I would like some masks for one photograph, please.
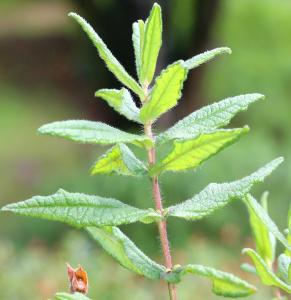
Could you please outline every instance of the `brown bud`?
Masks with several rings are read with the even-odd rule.
[[[80,264],[78,267],[79,268],[73,269],[68,263],[67,265],[67,270],[70,287],[70,292],[73,293],[78,292],[86,295],[88,292],[88,279],[86,271],[85,271]]]

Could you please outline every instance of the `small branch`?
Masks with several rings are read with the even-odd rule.
[[[166,220],[158,221],[159,234],[164,258],[166,267],[168,270],[172,270],[173,265],[171,256],[169,243],[167,231],[167,224]],[[159,183],[157,176],[152,176],[152,183],[153,195],[155,203],[156,210],[157,210],[163,215],[164,211],[163,209],[162,200]],[[154,145],[152,148],[148,150],[148,160],[149,166],[155,165],[156,159],[156,153]],[[177,296],[176,287],[174,284],[168,283],[169,296],[171,300],[177,300]],[[152,124],[147,124],[144,129],[147,136],[154,142],[154,137],[152,131]]]

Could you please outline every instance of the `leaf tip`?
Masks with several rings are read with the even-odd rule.
[[[69,12],[68,14],[68,18],[69,17],[75,18],[79,16],[77,13],[73,12]]]
[[[221,50],[222,53],[231,54],[232,54],[232,52],[231,48],[227,47],[222,47]]]

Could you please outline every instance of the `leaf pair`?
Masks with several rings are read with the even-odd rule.
[[[187,77],[188,71],[206,62],[220,54],[227,53],[231,53],[230,48],[218,48],[211,51],[207,51],[200,55],[195,56],[187,61],[180,60],[170,65],[164,70],[161,73],[155,80],[155,84],[148,98],[141,109],[140,114],[140,119],[145,123],[151,123],[153,122],[164,113],[176,106],[178,101],[181,97],[182,93],[183,84]]]
[[[158,55],[162,44],[162,22],[161,7],[155,2],[148,18],[145,23],[141,20],[139,20],[133,24],[133,34],[132,38],[133,42],[135,57],[137,73],[140,82],[142,86],[149,86],[153,78],[155,72]]]
[[[30,199],[25,201],[7,205],[1,210],[11,211],[18,214],[42,218],[64,222],[76,227],[99,226],[115,226],[125,224],[133,223],[138,221],[148,223],[162,219],[161,214],[151,209],[144,210],[133,207],[114,199],[76,193],[69,193],[61,189],[57,193],[50,196],[35,196]],[[250,175],[234,182],[217,184],[217,183],[210,184],[198,194],[184,202],[170,207],[165,210],[165,217],[171,216],[194,221],[202,218],[212,213],[216,210],[223,207],[233,201],[238,199],[242,199],[248,193],[255,183],[261,182],[283,161],[279,157]],[[287,241],[278,232],[273,225],[273,233],[286,245]]]
[[[96,241],[112,256],[124,267],[140,275],[142,275],[150,279],[160,279],[162,278],[169,282],[179,282],[183,274],[191,273],[209,278],[213,283],[213,291],[218,295],[222,295],[226,297],[243,297],[251,294],[255,292],[256,288],[244,281],[233,275],[213,269],[208,267],[196,265],[189,265],[182,267],[174,268],[172,272],[168,273],[164,267],[156,263],[150,259],[134,245],[132,241],[121,232],[118,228],[114,227],[96,228],[91,227],[86,229]]]

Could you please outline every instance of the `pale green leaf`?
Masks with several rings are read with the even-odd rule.
[[[289,277],[289,275],[291,271],[291,258],[287,255],[283,253],[278,258],[278,276],[284,281],[289,284],[291,284],[291,277]]]
[[[288,244],[291,245],[291,206],[289,207],[288,216],[288,222],[287,237]],[[291,250],[286,249],[286,251],[285,251],[287,255],[291,257]],[[291,279],[291,274],[290,277]]]
[[[104,89],[98,90],[95,94],[96,97],[99,97],[104,100],[116,111],[127,118],[128,119],[136,122],[141,123],[139,117],[139,110],[136,106],[130,93],[127,89],[124,88],[120,90],[112,89]]]
[[[134,48],[135,60],[137,74],[140,81],[140,76],[142,61],[142,56],[144,43],[145,29],[145,25],[143,21],[142,20],[138,20],[138,21],[133,23],[133,32],[132,39]]]
[[[234,97],[228,98],[219,102],[206,106],[192,113],[186,117],[164,132],[158,135],[157,140],[159,142],[164,142],[168,140],[177,139],[190,139],[195,137],[203,133],[206,133],[212,131],[217,128],[227,125],[230,121],[238,112],[243,111],[247,109],[248,105],[256,101],[264,98],[264,96],[260,94],[247,94]]]
[[[212,289],[215,294],[220,296],[236,298],[239,297],[244,297],[256,293],[256,288],[245,281],[231,274],[217,270],[216,269],[200,265],[187,265],[182,267],[177,267],[169,274],[165,275],[165,279],[171,282],[179,282],[182,276],[188,273],[209,278],[212,282]]]
[[[142,61],[140,73],[140,81],[143,85],[148,86],[151,82],[153,78],[155,72],[157,59],[162,43],[162,20],[161,7],[156,3],[155,3],[150,13],[150,15],[146,22],[145,27],[144,40],[142,54]]]
[[[257,219],[259,219],[261,223],[265,226],[267,230],[275,236],[287,249],[291,250],[291,246],[288,243],[288,242],[282,233],[281,233],[276,225],[269,216],[267,212],[260,205],[251,195],[247,195],[245,198],[245,202],[246,202],[248,207],[252,212],[252,213],[256,215]],[[259,252],[260,256],[262,255]],[[264,247],[263,244],[262,247]]]
[[[71,140],[76,142],[94,144],[99,144],[108,145],[118,143],[131,143],[140,146],[144,145],[145,146],[152,144],[151,140],[146,136],[142,135],[131,134],[112,127],[104,123],[91,121],[81,120],[70,120],[66,121],[60,121],[51,123],[44,125],[37,130],[40,134],[60,137]]]
[[[69,16],[76,20],[91,40],[97,49],[100,57],[105,63],[109,70],[115,75],[118,80],[142,98],[144,94],[143,90],[135,80],[128,74],[124,68],[113,55],[107,47],[103,41],[88,22],[82,17],[75,13],[69,13]]]
[[[181,92],[183,85],[184,80],[186,79],[187,71],[182,65],[180,61],[167,67],[160,75],[156,80],[152,91],[151,91],[149,99],[146,101],[140,111],[140,118],[144,123],[151,122],[157,119],[160,115],[164,113],[176,105],[181,96]]]
[[[55,296],[55,300],[90,300],[90,298],[89,298],[83,294],[79,293],[70,294],[66,293],[57,293]]]
[[[114,173],[122,175],[133,176],[143,176],[147,174],[147,170],[145,166],[141,161],[136,158],[134,154],[125,144],[119,144],[114,146],[110,149],[102,156],[98,159],[91,170],[91,175],[100,174],[114,174]]]
[[[244,271],[254,275],[257,275],[256,268],[254,266],[247,263],[242,263],[244,264],[241,264],[240,268]]]
[[[284,238],[270,219],[267,215],[267,205],[266,200],[267,195],[265,192],[262,198],[262,203],[265,207],[261,207],[254,199],[250,199],[252,196],[247,196],[245,201],[249,212],[250,223],[255,241],[256,246],[256,250],[259,254],[270,267],[274,261],[275,255],[275,246],[273,234],[269,232],[268,226],[264,223],[272,224],[272,227],[276,228],[280,235]],[[263,215],[265,222],[261,219],[260,215]]]
[[[209,133],[202,134],[195,138],[190,140],[175,140],[172,148],[169,154],[160,162],[153,166],[150,173],[155,175],[165,171],[179,171],[197,168],[199,166],[205,161],[229,145],[235,142],[250,130],[248,127],[237,129],[231,129],[219,130]]]
[[[277,158],[250,175],[239,180],[228,183],[220,183],[222,184],[213,183],[209,184],[205,189],[193,197],[186,201],[171,207],[166,210],[168,215],[190,220],[195,220],[200,219],[212,213],[216,210],[225,206],[234,200],[241,199],[248,193],[253,186],[255,184],[263,181],[265,177],[271,174],[274,169],[276,169],[283,160],[282,158]]]
[[[215,58],[216,56],[224,54],[231,54],[231,49],[226,47],[221,47],[209,51],[205,51],[205,52],[195,56],[192,58],[185,61],[184,61],[183,65],[189,70],[197,67],[204,63],[205,63]]]
[[[161,218],[160,214],[151,209],[139,209],[128,205],[114,199],[101,197],[93,195],[89,195],[78,193],[70,193],[60,189],[55,194],[47,196],[35,196],[25,201],[9,204],[1,209],[4,211],[10,211],[22,215],[63,222],[79,228],[89,226],[107,226],[133,223],[139,221],[149,223]]]
[[[256,268],[257,273],[259,276],[261,280],[265,285],[270,286],[278,287],[287,292],[287,293],[291,293],[291,286],[290,286],[277,277],[269,267],[264,261],[254,250],[248,248],[243,250],[243,253],[248,255],[252,260]]]
[[[104,227],[100,228],[92,227],[88,227],[87,230],[91,235],[104,249],[107,252],[121,264],[125,268],[136,273],[144,276],[151,279],[160,279],[165,271],[165,267],[154,262],[148,257],[124,234],[116,227]]]

